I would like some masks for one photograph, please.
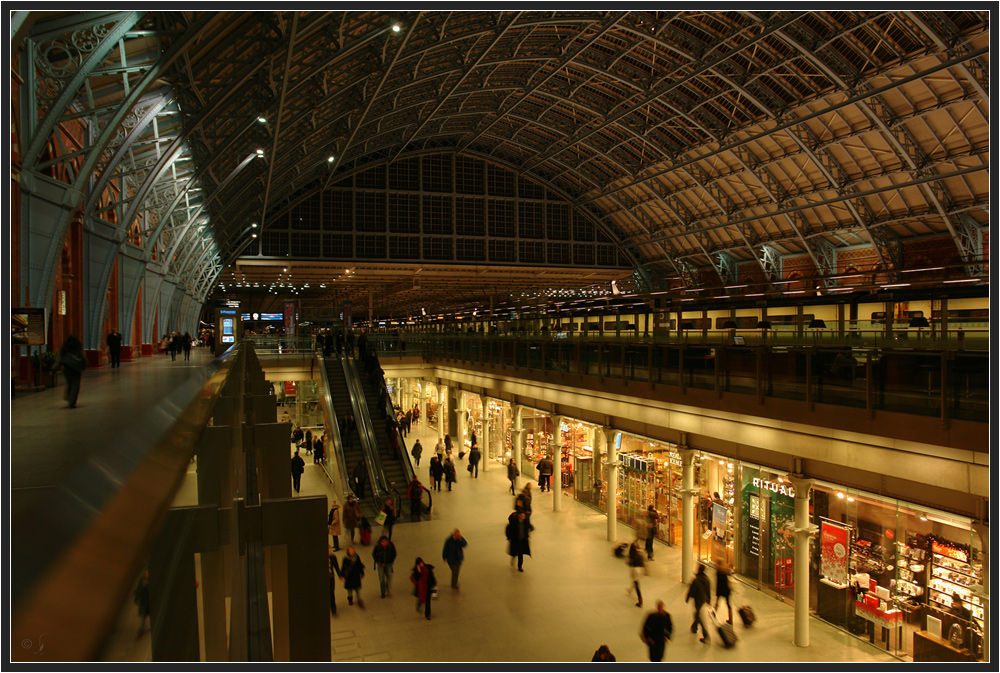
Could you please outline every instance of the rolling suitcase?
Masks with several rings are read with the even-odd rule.
[[[732,624],[726,623],[720,623],[714,610],[710,610],[711,615],[713,622],[717,629],[718,633],[723,645],[727,649],[733,647],[736,643],[738,639]]]
[[[738,613],[745,628],[746,627],[750,627],[755,621],[755,615],[751,606],[747,605],[743,605],[738,609]]]

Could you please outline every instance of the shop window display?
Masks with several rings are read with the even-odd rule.
[[[982,566],[979,550],[974,546],[968,523],[947,515],[929,513],[898,502],[822,486],[814,489],[814,516],[822,531],[817,543],[820,562],[814,604],[818,616],[896,654],[919,661],[982,660],[982,636],[986,609],[977,589],[981,586]]]
[[[790,599],[794,593],[793,573],[794,569],[794,487],[781,475],[776,475],[765,469],[743,464],[739,469],[741,477],[740,502],[730,510],[734,522],[738,516],[743,533],[736,566],[737,572],[752,580],[757,584]],[[735,532],[730,525],[726,533],[734,536],[726,541],[725,550],[720,549],[719,535],[713,535],[714,546],[707,550],[715,557],[724,551],[733,560]],[[724,475],[721,479],[724,485],[730,480],[730,473],[735,477],[737,466],[726,463]]]
[[[682,484],[682,465],[680,457],[673,445],[654,441],[641,437],[621,433],[619,441],[618,458],[622,465],[618,470],[618,520],[634,527],[640,536],[646,536],[648,505],[653,504],[659,515],[659,521],[655,535],[657,539],[669,544],[681,544],[681,499],[679,491]],[[595,486],[597,490],[595,501],[599,509],[606,510],[607,478],[603,475]]]

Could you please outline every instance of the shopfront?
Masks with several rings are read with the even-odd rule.
[[[522,407],[523,447],[519,469],[523,478],[537,480],[537,463],[550,451],[550,440],[552,428],[552,422],[547,413],[526,407]]]
[[[982,592],[984,559],[981,540],[970,519],[822,482],[814,482],[809,494],[810,519],[817,532],[811,543],[809,563],[809,612],[900,657],[917,661],[982,661],[988,602]],[[795,488],[787,472],[697,451],[693,459],[696,522],[695,552],[699,560],[714,568],[727,563],[745,582],[790,603],[794,601],[795,537]],[[644,534],[646,508],[653,503],[661,517],[656,537],[669,544],[681,544],[683,465],[674,445],[616,431],[613,435],[621,467],[617,471],[617,519]],[[605,512],[607,484],[598,478],[602,488],[594,506]]]
[[[618,520],[636,529],[639,534],[646,535],[648,506],[654,505],[660,517],[655,537],[668,544],[681,544],[681,508],[682,462],[675,445],[621,432],[613,434],[618,459],[621,465],[617,471],[617,514]],[[608,490],[607,480],[603,470],[594,471],[600,475],[595,488],[596,499],[589,503],[604,512],[607,508],[606,501]],[[582,502],[589,502],[581,497],[577,498]]]
[[[513,411],[510,403],[499,399],[488,398],[486,418],[488,430],[486,437],[487,446],[483,447],[480,441],[484,460],[490,460],[497,463],[506,464],[512,454],[512,437]]]
[[[810,607],[818,616],[900,656],[919,661],[971,661],[983,659],[983,636],[988,605],[981,592],[983,581],[983,557],[981,540],[966,518],[823,483],[813,487],[812,507],[814,519],[820,530],[814,549],[817,580]]]

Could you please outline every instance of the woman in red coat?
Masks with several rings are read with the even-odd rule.
[[[416,610],[419,612],[422,604],[424,605],[424,611],[426,619],[430,619],[432,592],[436,584],[436,579],[433,572],[433,566],[425,564],[421,558],[417,557],[410,578],[412,583],[415,585],[414,594],[417,598]]]

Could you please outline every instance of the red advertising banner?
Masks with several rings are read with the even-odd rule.
[[[823,520],[821,527],[821,575],[835,584],[848,585],[848,530],[844,527],[829,521]]]

